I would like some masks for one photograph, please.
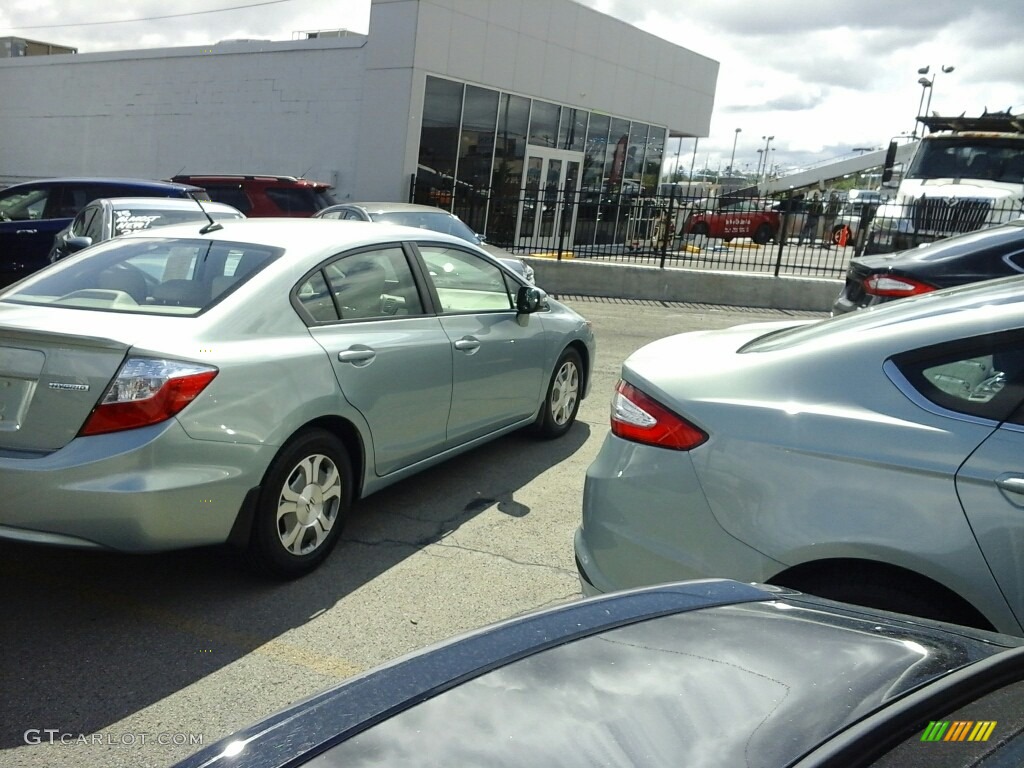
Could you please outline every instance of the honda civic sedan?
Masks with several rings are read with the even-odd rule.
[[[500,435],[529,426],[543,437],[559,437],[570,429],[590,381],[595,345],[589,322],[518,277],[484,251],[454,237],[399,226],[296,219],[245,219],[177,225],[124,235],[65,258],[0,295],[0,538],[56,545],[150,551],[232,542],[246,549],[263,569],[286,577],[309,571],[328,556],[354,500]]]
[[[939,766],[1020,765],[1024,751],[1022,732],[1024,649],[1019,638],[938,624],[826,601],[798,593],[722,580],[707,580],[626,592],[572,603],[514,619],[404,657],[294,705],[201,750],[176,768],[357,768],[363,766],[455,766],[589,768],[593,766],[857,768],[861,766]]]
[[[626,359],[612,402],[611,429],[586,475],[581,526],[574,541],[583,591],[593,593],[681,579],[716,576],[783,585],[836,599],[1022,635],[1024,616],[1024,308],[1024,276],[949,289],[826,320],[743,325],[726,330],[683,334],[652,342]]]

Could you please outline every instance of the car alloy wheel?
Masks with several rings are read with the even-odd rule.
[[[580,402],[580,373],[582,366],[580,355],[573,349],[567,349],[563,353],[555,367],[547,392],[545,403],[538,424],[541,435],[548,438],[558,437],[568,431],[576,417]]]
[[[352,494],[352,475],[351,464],[344,446],[334,435],[324,430],[314,429],[299,434],[282,450],[269,469],[261,490],[250,548],[251,559],[263,570],[279,576],[292,577],[309,572],[323,561],[336,543],[351,504]]]
[[[341,479],[337,467],[330,458],[322,454],[313,454],[302,459],[292,472],[281,491],[277,507],[277,530],[280,542],[286,550],[295,555],[308,554],[321,546],[328,536],[338,516],[341,498]]]

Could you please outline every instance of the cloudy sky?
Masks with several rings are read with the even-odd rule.
[[[766,136],[773,135],[774,163],[785,168],[850,154],[853,147],[881,147],[897,134],[911,132],[923,93],[918,68],[930,67],[932,110],[945,114],[980,114],[983,109],[1024,112],[1024,10],[1021,0],[782,0],[580,0],[588,5],[721,63],[710,136],[699,140],[695,162],[713,168],[727,166],[736,139],[736,169],[754,168]],[[343,28],[366,33],[369,21],[369,0],[136,0],[126,5],[100,0],[6,0],[0,8],[0,36],[14,35],[79,47],[80,52],[200,44],[233,38],[292,39],[300,31]],[[686,139],[678,145],[681,166],[689,168],[695,142]]]

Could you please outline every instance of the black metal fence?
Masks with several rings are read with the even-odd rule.
[[[451,210],[490,243],[523,255],[537,254],[557,258],[591,259],[647,265],[837,278],[845,274],[850,258],[866,253],[883,252],[915,245],[1022,215],[1020,201],[997,206],[990,200],[921,199],[901,208],[888,203],[879,216],[879,203],[844,199],[838,206],[821,200],[820,209],[807,199],[746,197],[696,198],[678,195],[651,195],[634,192],[579,189],[521,189],[509,194],[465,186],[443,189],[420,183],[413,177],[409,200]]]

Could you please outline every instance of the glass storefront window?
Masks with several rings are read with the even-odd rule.
[[[559,118],[561,107],[552,103],[534,100],[531,113],[529,143],[538,146],[555,148],[557,143]]]
[[[417,171],[417,201],[449,208],[454,187],[459,145],[459,135],[463,95],[463,84],[439,78],[428,76],[426,82]]]
[[[666,129],[651,126],[646,151],[644,155],[642,181],[644,189],[653,193],[658,189],[666,139]]]
[[[589,113],[585,110],[563,107],[558,137],[558,148],[568,150],[580,152],[584,151],[588,125],[588,119]]]
[[[498,117],[491,185],[492,189],[491,208],[486,231],[488,241],[498,245],[512,243],[514,236],[517,211],[526,152],[527,135],[530,113],[530,99],[502,93],[499,100]]]
[[[640,179],[643,169],[643,160],[650,127],[646,123],[631,123],[622,176],[623,180],[623,193],[635,196],[642,193]]]
[[[455,213],[477,232],[483,232],[486,224],[487,190],[491,182],[491,171],[494,152],[499,100],[499,92],[467,84],[465,94],[457,171],[459,184],[455,199]]]

